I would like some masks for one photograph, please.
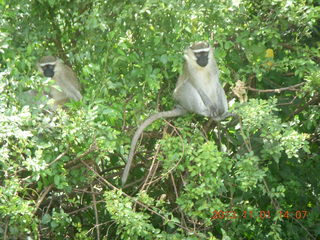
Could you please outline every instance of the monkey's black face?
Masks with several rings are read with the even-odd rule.
[[[199,66],[204,67],[208,64],[208,51],[201,51],[203,52],[198,52],[194,53],[197,59],[196,62],[197,62]]]
[[[54,71],[55,65],[51,65],[49,64],[41,67],[43,71],[43,73],[45,77],[50,77],[51,79],[54,75]]]

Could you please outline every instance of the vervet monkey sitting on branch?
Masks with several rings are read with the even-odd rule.
[[[44,77],[52,78],[54,81],[54,85],[50,87],[49,96],[54,99],[55,106],[62,105],[71,99],[77,101],[81,100],[82,98],[80,91],[81,90],[79,81],[77,79],[76,75],[71,68],[64,64],[59,58],[52,56],[43,56],[39,61],[37,65],[38,70],[42,73]]]
[[[219,72],[213,53],[213,48],[206,42],[196,42],[184,51],[184,56],[185,62],[183,71],[179,78],[174,91],[173,96],[177,104],[173,110],[157,113],[151,116],[142,123],[136,131],[132,139],[130,152],[128,158],[122,177],[122,185],[125,185],[127,179],[134,155],[137,142],[144,129],[154,121],[160,118],[176,117],[186,114],[187,112],[196,113],[211,118],[217,122],[233,114],[228,112],[228,107],[225,93],[219,81]]]

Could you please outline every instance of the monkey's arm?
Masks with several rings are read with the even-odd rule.
[[[205,107],[206,111],[210,113],[206,116],[208,116],[212,118],[216,121],[218,121],[222,120],[224,115],[228,112],[228,106],[227,101],[224,90],[223,89],[219,82],[218,78],[214,76],[210,77],[210,81],[205,84],[201,83],[203,82],[195,81],[198,80],[194,78],[190,78],[190,83],[196,91],[199,96],[200,100]]]
[[[208,107],[204,102],[201,97],[198,90],[194,87],[187,77],[184,78],[180,76],[179,81],[174,91],[174,97],[176,101],[177,102],[185,109],[190,112],[199,114],[205,116],[210,117],[210,112]]]
[[[221,88],[220,91],[217,91],[217,98],[218,102],[216,103],[212,102],[210,99],[203,91],[199,90],[199,94],[201,97],[205,105],[208,106],[208,107],[210,111],[210,116],[215,122],[220,121],[228,117],[234,117],[238,115],[230,112],[228,112],[227,100],[224,91],[221,86]]]
[[[197,91],[200,96],[203,103],[209,110],[210,114],[210,116],[217,116],[218,114],[218,110],[216,105],[207,95],[201,88],[196,88]]]
[[[127,162],[123,172],[122,179],[122,187],[126,183],[131,166],[133,158],[135,153],[135,149],[138,141],[145,128],[151,124],[153,122],[161,118],[165,118],[176,117],[183,115],[187,113],[187,111],[182,108],[175,108],[175,109],[168,111],[157,113],[151,116],[147,119],[139,126],[134,135],[131,142],[131,147]]]
[[[69,99],[74,99],[72,100],[78,101],[82,99],[82,96],[79,90],[70,82],[65,82],[61,83],[65,86],[62,87],[63,91]]]

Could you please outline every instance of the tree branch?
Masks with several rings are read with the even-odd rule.
[[[295,88],[305,85],[304,84],[306,83],[304,82],[301,83],[287,87],[280,88],[276,89],[256,89],[251,87],[247,87],[245,88],[251,91],[258,92],[263,92],[265,93],[270,92],[274,92],[279,93],[283,91],[289,90],[290,91],[295,91],[299,90]]]

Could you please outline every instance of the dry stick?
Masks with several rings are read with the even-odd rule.
[[[95,226],[96,225],[97,240],[100,240],[100,234],[99,219],[98,210],[97,212],[96,198],[94,193],[92,193],[93,203],[94,210],[96,222]],[[91,192],[94,192],[92,185],[90,185]]]
[[[149,169],[148,176],[147,174],[146,180],[140,190],[140,191],[144,189],[146,186],[146,192],[149,188],[150,185],[151,187],[152,179],[154,178],[156,171],[158,168],[160,163],[159,161],[155,164],[156,159],[159,153],[161,147],[160,144],[157,148],[155,155],[153,157],[151,165]],[[167,124],[164,131],[166,132],[167,128]],[[147,182],[148,179],[150,179],[150,182]]]
[[[69,212],[68,213],[69,215],[78,214],[76,213],[84,211],[92,207],[93,205],[94,204],[90,204],[82,208]],[[96,204],[100,203],[104,203],[106,201],[102,200],[98,200],[100,201],[96,201]]]
[[[271,197],[271,192],[269,188],[265,179],[266,178],[263,178],[263,182],[265,186],[266,190],[268,193],[271,200],[272,205],[276,208],[277,211],[281,210],[280,209],[279,202],[278,204],[277,200],[273,199],[272,195]]]
[[[146,209],[150,212],[158,216],[164,220],[165,221],[169,220],[168,219],[154,210],[149,206],[137,200],[133,199],[133,197],[132,197],[127,194],[123,192],[121,194],[128,198],[132,201],[136,203]],[[114,186],[109,182],[106,180],[90,166],[87,163],[80,159],[80,160],[82,163],[84,165],[90,170],[106,185],[111,189],[114,190],[120,190]],[[200,235],[189,229],[177,223],[173,223],[177,226],[183,229],[188,232],[193,232],[196,236],[200,237]]]
[[[46,210],[44,215],[47,214],[48,214],[50,208],[53,201],[53,198],[51,198],[49,203],[46,207]]]
[[[151,182],[153,178],[154,180],[155,176],[160,164],[160,161],[157,161],[153,167],[152,170],[150,178],[149,176],[150,181],[148,182],[146,187],[146,191],[148,191],[149,187],[150,187],[152,182]],[[159,152],[159,151],[157,151],[157,155]],[[160,146],[159,149],[160,150]]]
[[[40,205],[46,196],[53,187],[53,184],[50,185],[45,189],[40,197],[37,202],[35,208],[33,212],[33,215],[35,215],[37,211],[40,206]]]
[[[107,229],[106,235],[105,236],[107,240],[108,238],[109,230],[111,229],[112,225],[116,224],[114,220],[113,224],[112,222]]]
[[[110,225],[114,224],[114,220],[110,220],[99,224],[99,226],[102,226],[110,223],[111,222],[113,223]],[[93,231],[96,226],[94,226],[94,227],[89,229],[86,233],[86,235]],[[104,235],[105,239],[108,239],[108,235],[107,237],[108,233],[108,231],[107,229],[107,234]],[[108,229],[111,227],[109,225]]]
[[[166,172],[167,173],[162,175],[164,176],[159,176],[159,177],[153,180],[148,183],[150,185],[160,180],[167,174],[172,172],[179,164],[182,160],[184,153],[185,149],[184,148],[183,140],[181,136],[177,130],[177,128],[173,125],[171,123],[167,122],[167,124],[169,124],[172,128],[173,126],[173,129],[179,137],[181,139],[182,145],[182,155],[181,157],[175,165],[170,169]]]
[[[139,183],[145,180],[145,177],[142,177],[129,183],[125,185],[122,189],[125,189],[135,185],[138,183]]]
[[[152,162],[148,172],[147,177],[146,177],[144,182],[141,188],[140,187],[140,191],[144,190],[146,188],[146,192],[148,189],[148,188],[150,185],[148,181],[150,178],[150,183],[154,177],[156,171],[159,165],[159,162],[156,163],[156,158],[159,153],[160,149],[160,146],[158,146],[155,154],[152,159]],[[147,188],[145,187],[147,186]]]
[[[4,232],[4,238],[2,239],[7,240],[8,239],[8,235],[7,234],[8,230],[9,220],[10,217],[8,215],[5,219],[6,222]]]
[[[290,119],[294,116],[298,114],[304,110],[304,109],[310,105],[311,105],[318,102],[319,100],[320,102],[320,97],[319,95],[315,95],[311,100],[304,105],[298,108],[292,113],[290,114],[289,119]]]
[[[87,191],[82,189],[74,189],[73,192],[82,193],[91,194],[100,195],[101,193],[91,191]]]
[[[159,161],[154,164],[159,153],[161,148],[161,145],[158,145],[155,155],[153,157],[152,165],[154,165],[155,166],[150,167],[150,171],[147,177],[147,179],[150,179],[150,181],[149,183],[145,182],[147,186],[146,189],[147,192],[148,190],[151,185],[151,183],[155,176],[157,170],[160,164],[160,162]],[[168,124],[167,124],[164,129],[162,135],[163,137],[167,131],[168,127]]]
[[[80,155],[78,156],[73,160],[65,164],[67,165],[64,167],[68,168],[72,166],[74,164],[78,162],[82,158],[92,152],[98,149],[97,144],[96,146],[96,142],[95,139],[91,145],[90,145],[89,149]]]
[[[313,240],[316,240],[316,238],[310,233],[306,227],[303,226],[305,225],[302,225],[300,221],[294,218],[292,219],[297,222],[309,235]]]
[[[158,146],[155,154],[152,160],[151,167],[150,165],[149,171],[141,188],[140,187],[140,191],[146,188],[147,191],[150,185],[160,180],[164,176],[159,176],[158,178],[154,179],[155,173],[159,166],[160,162],[157,162],[155,165],[155,160],[158,154],[159,154],[160,148],[162,146]],[[171,126],[174,130],[179,136],[182,141],[182,138],[178,131],[177,131],[176,127],[169,122],[165,120],[166,124]],[[170,173],[180,162],[182,158],[181,158],[176,165],[167,172],[168,173]],[[132,184],[128,184],[124,187],[128,187],[130,185],[135,185],[131,183]],[[182,145],[183,152],[184,152],[184,146]],[[150,179],[150,180],[148,183],[147,180]],[[139,181],[135,181],[135,182],[139,182],[140,180]],[[163,131],[166,132],[166,130]]]
[[[67,150],[62,153],[54,160],[47,165],[47,167],[49,167],[55,163],[56,162],[60,160],[67,152]]]
[[[178,199],[179,196],[178,195],[177,187],[176,186],[173,175],[171,172],[170,175],[173,186],[176,197]]]
[[[286,105],[290,105],[293,104],[293,103],[297,97],[298,96],[294,96],[292,100],[290,102],[284,103],[279,103],[276,105],[282,106]]]
[[[296,87],[299,87],[305,84],[304,82],[302,83],[301,83],[287,87],[275,89],[256,89],[251,87],[247,87],[245,88],[251,91],[260,92],[265,92],[265,93],[269,92],[273,92],[280,93],[282,91],[288,90],[293,91],[297,91]]]
[[[149,168],[149,170],[144,182],[143,183],[139,191],[143,191],[145,189],[147,192],[149,184],[148,180],[150,180],[148,179],[152,180],[159,165],[159,162],[156,163],[156,157],[159,152],[160,148],[161,147],[158,147],[155,155],[152,160],[152,162]]]
[[[243,137],[244,143],[248,151],[251,152],[252,150],[251,142],[250,141],[249,137],[247,137],[243,131],[242,126],[242,122],[240,119],[240,135]]]

